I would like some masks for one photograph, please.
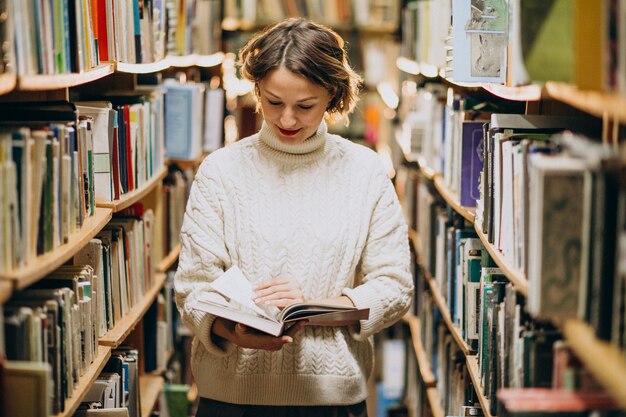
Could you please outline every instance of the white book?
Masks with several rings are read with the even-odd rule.
[[[350,307],[326,304],[304,303],[296,303],[286,307],[282,311],[275,308],[262,308],[253,302],[254,293],[252,285],[238,267],[234,266],[210,284],[215,292],[204,292],[198,295],[194,308],[230,320],[234,321],[275,336],[279,336],[283,332],[286,323],[306,319],[308,325],[336,326],[355,324],[359,320],[366,320],[369,316],[369,308],[361,309]]]
[[[218,149],[222,146],[223,134],[223,125],[224,121],[223,117],[224,97],[224,90],[221,88],[210,88],[206,90],[205,111],[204,145],[202,149],[206,152],[212,152]]]
[[[92,129],[93,155],[94,185],[95,198],[100,201],[111,201],[113,198],[113,192],[110,143],[112,143],[112,137],[113,132],[112,128],[110,115],[112,108],[111,103],[103,101],[95,102],[77,102],[76,107],[79,114],[93,118]]]

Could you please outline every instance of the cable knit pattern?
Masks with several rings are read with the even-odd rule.
[[[260,132],[209,155],[201,165],[193,184],[181,233],[182,247],[175,282],[176,300],[183,319],[196,335],[192,348],[192,367],[201,396],[231,403],[267,405],[349,405],[365,400],[367,393],[366,383],[373,366],[373,334],[399,320],[409,307],[413,291],[406,226],[393,188],[376,154],[368,149],[328,133],[323,121],[316,134],[299,145],[282,144],[264,124]],[[211,291],[209,283],[232,265],[237,265],[250,280],[256,283],[280,276],[297,277],[306,300],[347,295],[357,307],[370,307],[370,318],[351,328],[308,326],[295,336],[293,343],[276,352],[241,348],[233,345],[217,346],[211,341],[210,332],[214,317],[190,307],[200,291]]]

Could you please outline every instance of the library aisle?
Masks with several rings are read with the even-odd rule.
[[[190,364],[193,334],[182,322],[174,300],[173,280],[182,248],[179,233],[193,177],[207,155],[258,131],[261,125],[252,85],[241,77],[236,53],[254,33],[285,18],[301,16],[331,27],[346,40],[350,63],[363,78],[360,100],[349,121],[329,121],[329,131],[376,151],[394,186],[406,220],[415,292],[409,314],[373,337],[376,365],[370,379],[367,407],[369,417],[428,417],[465,416],[536,417],[626,417],[626,0],[258,0],[66,0],[38,1],[0,0],[0,380],[0,417],[96,416],[133,417],[194,417],[199,399]]]

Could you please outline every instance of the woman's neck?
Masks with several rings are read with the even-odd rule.
[[[271,154],[285,162],[303,162],[315,159],[323,154],[326,143],[327,126],[324,120],[322,121],[315,134],[299,144],[288,144],[281,141],[271,130],[265,121],[259,133],[259,137],[262,143],[267,147]]]

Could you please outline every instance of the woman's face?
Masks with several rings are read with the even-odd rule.
[[[260,81],[259,86],[261,107],[264,118],[268,126],[281,142],[288,144],[299,144],[315,134],[322,120],[331,98],[328,92],[323,88],[313,83],[301,75],[295,74],[282,66],[270,72]]]

